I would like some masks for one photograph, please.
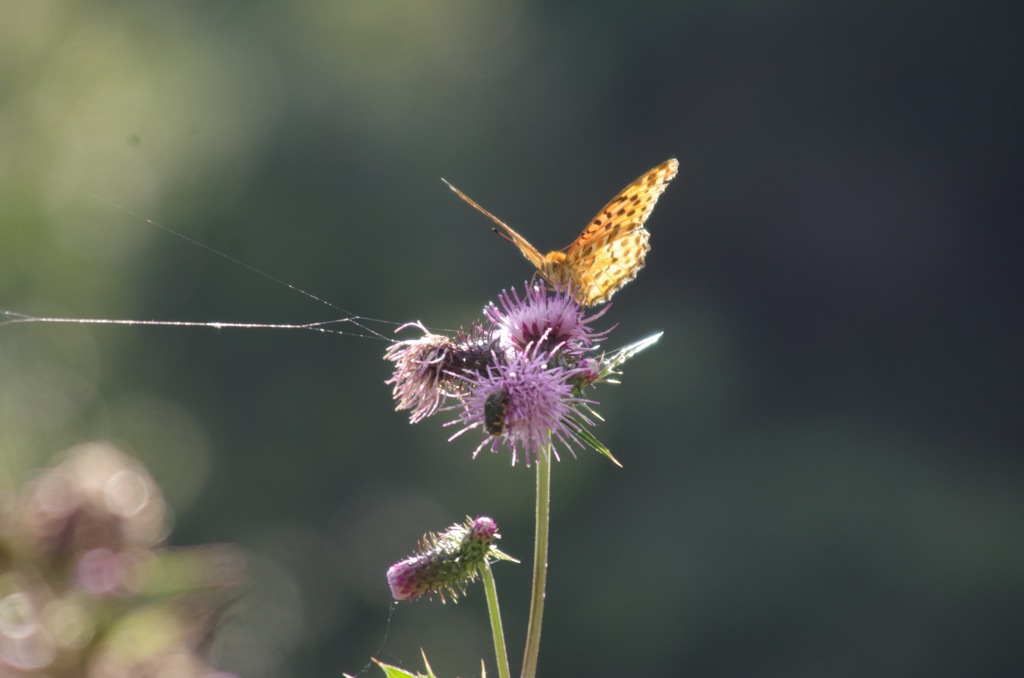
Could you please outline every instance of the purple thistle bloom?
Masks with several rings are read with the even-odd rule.
[[[575,456],[570,443],[582,447],[578,434],[582,424],[592,425],[592,421],[580,412],[580,406],[593,404],[574,393],[574,384],[582,368],[571,368],[553,363],[552,355],[535,346],[529,351],[514,355],[505,363],[489,366],[484,374],[467,377],[469,387],[460,404],[445,409],[461,409],[460,417],[446,425],[462,424],[462,428],[448,440],[453,439],[472,429],[481,428],[488,434],[474,452],[474,457],[488,444],[494,453],[502,442],[513,452],[513,465],[522,458],[528,467],[537,457],[541,449],[556,441],[560,443]],[[556,448],[551,446],[555,459],[559,458]]]
[[[466,585],[476,579],[483,564],[489,559],[511,559],[493,546],[493,541],[499,538],[496,523],[489,517],[483,516],[452,526],[442,534],[427,533],[423,539],[415,554],[393,565],[387,572],[387,577],[394,600],[412,600],[425,594],[430,595],[437,594],[444,603],[446,594],[456,601],[459,595],[465,593]]]
[[[568,290],[557,291],[550,295],[546,284],[542,282],[532,287],[526,284],[524,297],[520,298],[516,290],[502,292],[499,296],[500,309],[492,303],[485,310],[486,317],[491,321],[499,344],[508,351],[523,352],[531,346],[539,346],[544,351],[569,353],[575,357],[604,339],[613,328],[598,333],[589,325],[607,311],[608,305],[587,318],[583,309]]]
[[[476,324],[467,332],[460,331],[454,338],[432,334],[421,323],[411,323],[400,328],[417,327],[425,334],[418,339],[395,342],[384,355],[395,364],[393,376],[385,383],[392,384],[397,410],[411,410],[410,420],[413,424],[439,411],[459,409],[460,415],[445,425],[462,425],[449,441],[477,427],[487,435],[475,450],[474,457],[488,444],[493,453],[503,444],[513,451],[513,464],[521,460],[529,466],[546,447],[559,459],[556,444],[576,456],[573,447],[587,445],[617,463],[609,450],[588,431],[598,417],[591,406],[597,403],[581,396],[594,383],[613,382],[621,364],[657,340],[660,334],[608,354],[598,352],[598,342],[603,342],[611,330],[596,331],[591,324],[605,313],[608,306],[589,316],[569,291],[554,291],[542,282],[535,286],[525,285],[522,298],[515,289],[499,295],[498,303],[485,308],[486,324]],[[458,403],[446,404],[446,399],[455,399]]]

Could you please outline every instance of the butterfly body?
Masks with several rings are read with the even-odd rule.
[[[522,236],[453,186],[449,185],[461,198],[490,218],[501,228],[500,233],[512,242],[551,285],[560,290],[571,289],[580,304],[588,306],[606,302],[619,289],[634,278],[644,265],[649,246],[649,234],[644,225],[658,198],[678,171],[678,161],[670,159],[647,172],[616,195],[597,215],[574,242],[565,248],[543,255]]]
[[[544,256],[541,264],[538,268],[539,273],[552,285],[560,289],[572,282],[572,271],[566,263],[567,258],[565,253],[561,251],[552,251]]]

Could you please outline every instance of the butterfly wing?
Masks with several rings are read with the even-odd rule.
[[[678,171],[678,161],[670,159],[645,173],[613,198],[597,215],[578,238],[565,249],[565,265],[571,273],[580,303],[590,305],[606,302],[617,290],[633,279],[644,264],[646,254],[649,250],[649,232],[643,227],[657,200]]]
[[[544,264],[544,258],[537,249],[524,238],[510,227],[495,216],[483,208],[447,181],[443,180],[460,198],[488,217],[501,228],[504,233],[519,249],[524,256],[536,267],[541,270]]]

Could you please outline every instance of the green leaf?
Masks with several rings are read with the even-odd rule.
[[[615,464],[620,467],[623,465],[615,458],[607,447],[602,443],[591,433],[585,429],[581,428],[576,433],[578,437],[589,445],[598,452],[604,455]]]
[[[423,674],[409,672],[401,668],[385,664],[374,658],[372,661],[382,668],[387,678],[436,678],[430,666],[426,656],[425,652],[421,647],[421,653],[427,673]]]
[[[413,673],[397,667],[383,663],[374,658],[371,660],[375,663],[384,671],[386,678],[436,678],[427,660],[425,652],[421,647],[421,652],[427,673],[425,674]],[[486,678],[486,670],[483,661],[481,661],[481,678]],[[346,674],[345,674],[346,678],[352,678]]]
[[[377,664],[383,671],[387,678],[434,678],[433,674],[422,674],[410,672],[392,665],[385,664],[373,658],[373,662]]]

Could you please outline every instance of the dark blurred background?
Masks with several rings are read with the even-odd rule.
[[[0,307],[31,315],[279,323],[327,320],[345,315],[161,229],[157,223],[363,316],[451,328],[470,323],[500,290],[530,278],[529,264],[440,182],[443,175],[546,251],[568,244],[606,200],[649,167],[676,156],[682,169],[652,215],[649,265],[616,299],[603,324],[617,323],[610,348],[664,330],[662,343],[628,365],[622,384],[596,392],[607,421],[597,431],[625,468],[589,452],[554,468],[551,570],[540,674],[735,676],[1019,676],[1024,615],[1024,500],[1020,401],[1024,316],[1021,312],[1022,12],[1015,3],[941,2],[554,2],[483,0],[53,2],[0,0]],[[147,463],[177,512],[173,543],[235,542],[248,551],[250,590],[214,644],[215,662],[248,678],[332,676],[358,671],[371,655],[413,667],[423,646],[439,675],[478,675],[481,656],[494,668],[481,591],[459,604],[404,604],[390,618],[385,569],[408,553],[418,537],[470,515],[491,514],[502,528],[502,548],[528,564],[495,566],[512,656],[518,666],[525,631],[532,538],[533,474],[503,454],[472,459],[473,435],[450,442],[438,418],[413,426],[392,408],[382,340],[296,332],[27,324],[0,326],[0,480],[9,488],[71,443],[108,438]]]

